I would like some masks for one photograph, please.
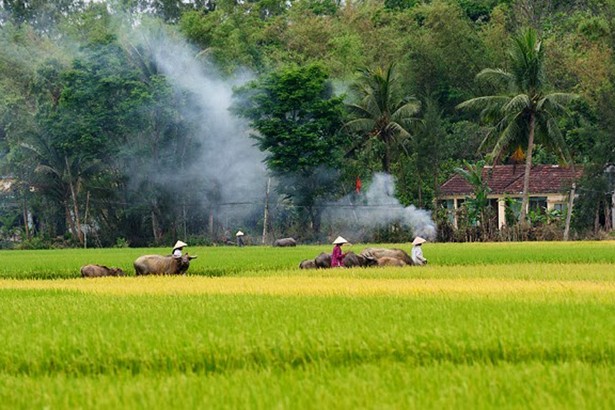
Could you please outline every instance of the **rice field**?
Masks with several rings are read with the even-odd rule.
[[[285,249],[260,247],[232,248],[188,248],[189,253],[198,255],[185,277],[123,277],[84,279],[78,277],[81,264],[97,263],[121,267],[132,276],[131,261],[144,253],[168,253],[167,249],[115,249],[0,252],[0,407],[15,409],[219,408],[344,409],[367,408],[418,409],[466,408],[615,409],[615,242],[481,244],[426,244],[423,251],[430,262],[428,267],[342,269],[301,271],[297,266],[301,259],[313,257],[330,247],[306,246]],[[364,246],[356,245],[351,249],[358,253]],[[410,249],[405,243],[391,246]]]

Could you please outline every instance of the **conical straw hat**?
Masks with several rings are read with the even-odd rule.
[[[422,244],[426,242],[426,239],[425,239],[421,237],[417,236],[412,243],[412,245],[418,245]]]
[[[236,234],[236,236],[244,236],[244,233],[242,231],[238,231]]]
[[[333,244],[344,244],[349,242],[341,236],[338,236],[333,242]]]
[[[189,246],[187,244],[183,242],[178,240],[175,245],[174,244],[173,250],[180,248],[184,248],[182,247]]]

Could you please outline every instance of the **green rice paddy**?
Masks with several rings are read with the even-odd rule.
[[[169,252],[165,249],[121,249],[0,252],[0,408],[23,409],[211,408],[352,409],[360,408],[425,409],[462,408],[610,409],[615,407],[615,242],[571,242],[565,243],[465,244],[426,244],[423,251],[430,262],[428,267],[298,270],[298,261],[314,256],[330,247],[306,246],[285,249],[264,247],[190,248],[200,258],[194,259],[186,277],[134,277],[131,264],[139,254]],[[79,279],[79,267],[89,262],[121,267],[132,276],[94,279]],[[365,246],[357,245],[350,249],[358,252]],[[409,250],[407,244],[391,245]]]

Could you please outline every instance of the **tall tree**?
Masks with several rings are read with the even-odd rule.
[[[523,145],[526,149],[526,157],[520,222],[525,223],[529,198],[529,183],[532,164],[532,155],[535,144],[540,143],[556,152],[562,158],[570,163],[571,159],[565,142],[556,120],[559,115],[567,112],[567,105],[577,96],[567,93],[551,92],[545,82],[544,63],[545,55],[544,48],[534,29],[529,28],[514,37],[510,53],[510,72],[500,69],[483,69],[476,78],[496,87],[498,94],[473,98],[458,105],[459,109],[481,109],[481,117],[494,125],[483,142],[483,146],[493,146],[491,154],[495,162],[511,148]]]
[[[396,72],[393,63],[385,69],[379,68],[371,70],[363,70],[359,79],[353,86],[358,102],[348,104],[352,119],[346,123],[346,128],[352,132],[358,133],[360,140],[356,145],[361,146],[374,138],[382,143],[382,168],[384,172],[391,173],[392,151],[404,140],[410,138],[410,126],[414,119],[414,115],[419,111],[420,105],[419,101],[405,94],[400,77]]]
[[[279,184],[280,192],[293,200],[294,205],[307,217],[314,233],[318,236],[320,229],[320,211],[319,202],[337,193],[336,168],[339,163],[341,141],[340,130],[343,119],[343,99],[333,95],[333,91],[326,72],[321,65],[311,64],[303,67],[293,66],[287,67],[257,80],[238,92],[238,97],[243,97],[235,107],[235,112],[249,119],[252,126],[259,133],[254,136],[261,150],[267,153],[266,160],[269,169],[283,182]]]

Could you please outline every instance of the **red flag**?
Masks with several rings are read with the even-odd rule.
[[[355,185],[355,189],[357,194],[360,193],[362,185],[360,178],[357,176]]]

